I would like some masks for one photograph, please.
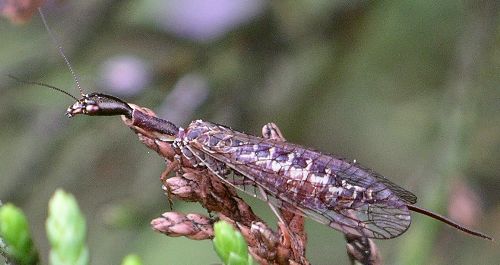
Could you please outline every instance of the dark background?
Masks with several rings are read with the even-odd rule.
[[[95,1],[47,1],[43,8],[51,27],[79,75],[85,92],[104,92],[152,109],[183,127],[196,118],[214,121],[257,136],[265,122],[276,121],[288,140],[357,161],[380,172],[418,196],[420,205],[500,239],[500,162],[500,58],[498,4],[493,0],[473,1],[359,1],[303,0],[275,1],[253,0]],[[15,203],[27,213],[35,239],[46,262],[48,251],[44,225],[49,197],[59,186],[74,194],[88,220],[88,242],[93,264],[118,264],[124,255],[134,251],[144,259],[144,264],[213,264],[219,262],[209,241],[197,242],[181,238],[169,238],[150,230],[149,221],[169,209],[158,178],[165,165],[158,155],[144,147],[118,117],[79,117],[69,120],[63,114],[72,102],[70,98],[49,89],[16,83],[7,74],[56,86],[78,96],[74,81],[37,15],[23,25],[14,25],[4,18],[0,23],[0,200]],[[415,213],[409,232],[393,240],[376,241],[387,264],[498,264],[500,257],[498,244],[472,237]],[[308,221],[309,242],[308,256],[313,264],[348,264],[343,236],[333,229]],[[175,210],[182,212],[205,212],[195,204],[175,202]],[[275,222],[265,203],[253,201],[254,208],[270,221]]]

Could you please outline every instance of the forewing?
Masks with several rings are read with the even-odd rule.
[[[388,239],[396,237],[405,232],[409,227],[411,223],[411,218],[408,208],[403,205],[397,207],[382,203],[365,204],[356,208],[346,208],[337,210],[327,209],[303,209],[309,217],[319,222],[348,234],[363,235],[371,238],[382,239]]]
[[[203,123],[210,128],[186,146],[195,154],[203,153],[200,158],[206,155],[232,169],[233,173],[222,173],[210,167],[210,161],[206,161],[207,167],[216,175],[231,185],[255,197],[268,201],[278,207],[286,206],[296,212],[348,234],[363,235],[372,238],[386,239],[396,237],[407,230],[411,221],[409,211],[406,205],[416,202],[416,196],[374,172],[359,165],[293,144],[261,138],[237,132],[225,127],[208,123]],[[286,158],[287,154],[295,158],[314,160],[313,165],[319,165],[330,170],[336,176],[328,178],[326,183],[310,182],[303,180],[296,185],[296,191],[283,189],[291,179],[289,173],[284,174],[290,167],[276,169],[270,166],[277,156]],[[330,203],[326,200],[312,194],[303,192],[302,185],[331,185],[338,188],[339,183],[330,183],[331,179],[340,182],[346,181],[351,185],[371,189],[373,199],[361,200],[359,196],[338,198],[343,202],[334,201]],[[258,186],[265,190],[266,196],[262,195]],[[289,198],[302,198],[297,200]]]
[[[330,209],[318,199],[310,205],[299,205],[295,202],[278,197],[276,193],[271,190],[266,186],[254,181],[254,177],[250,175],[248,169],[254,165],[233,164],[222,156],[208,154],[213,158],[224,163],[232,169],[230,173],[223,175],[210,167],[210,163],[204,163],[211,172],[230,185],[252,196],[268,202],[279,208],[285,208],[290,211],[310,218],[318,222],[329,226],[344,233],[380,239],[390,239],[398,236],[407,230],[411,221],[409,211],[404,204],[393,204],[385,201],[369,204],[368,203],[356,208]],[[196,156],[200,150],[189,147],[189,148]],[[261,193],[259,186],[263,188],[266,194]],[[204,161],[200,155],[199,159]]]
[[[351,167],[349,168],[355,168],[359,171],[360,168],[365,173],[359,176],[355,174],[349,174],[348,169],[337,173],[340,175],[344,175],[350,182],[354,183],[359,182],[366,181],[367,178],[372,178],[377,183],[382,184],[395,195],[399,198],[405,202],[409,204],[414,204],[418,201],[416,195],[394,183],[383,176],[372,170],[364,167],[362,165],[355,163],[350,163]]]
[[[362,187],[377,186],[384,188],[376,191],[381,192],[382,190],[386,190],[404,202],[410,204],[415,204],[418,198],[412,193],[389,180],[380,174],[355,162],[351,162],[343,159],[337,159],[336,163],[329,163],[330,169],[341,179],[347,180],[350,184]]]

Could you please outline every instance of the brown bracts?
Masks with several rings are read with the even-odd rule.
[[[121,115],[126,125],[138,133],[154,140],[155,145],[147,145],[158,152],[158,146],[169,144],[180,162],[184,161],[198,168],[207,169],[226,183],[238,189],[267,201],[279,208],[285,207],[300,215],[306,216],[340,231],[346,234],[379,239],[389,239],[399,236],[407,230],[411,222],[410,210],[426,215],[470,234],[491,240],[491,237],[464,227],[446,218],[415,206],[417,199],[415,195],[393,183],[381,175],[356,163],[341,159],[296,144],[244,134],[224,126],[198,120],[193,122],[185,129],[176,126],[170,122],[154,116],[149,112],[135,105],[126,103],[115,97],[102,94],[89,94],[84,96],[68,109],[67,115],[71,117],[78,114],[93,115]]]

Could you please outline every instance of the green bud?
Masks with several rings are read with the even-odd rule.
[[[214,247],[216,252],[224,263],[224,264],[229,265],[250,265],[254,264],[253,260],[251,256],[248,252],[247,244],[240,232],[236,231],[231,225],[224,221],[220,221],[214,224],[214,229],[215,237],[213,241]]]
[[[49,215],[46,224],[47,235],[51,246],[50,257],[49,255],[50,264],[55,265],[87,265],[89,262],[89,255],[86,243],[86,223],[75,199],[72,195],[61,190],[57,190],[54,194],[49,202]]]
[[[134,254],[128,254],[124,259],[122,263],[122,265],[141,265],[143,264],[139,256]]]
[[[15,264],[26,265],[38,264],[39,258],[37,251],[35,248],[30,234],[26,217],[22,211],[12,204],[8,203],[0,207],[0,237],[4,242],[6,248],[1,251],[6,254],[8,259],[15,263]]]

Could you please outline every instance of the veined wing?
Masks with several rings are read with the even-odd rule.
[[[236,166],[251,163],[258,163],[263,171],[268,169],[262,166],[264,163],[273,164],[273,162],[293,164],[295,166],[308,166],[307,160],[312,161],[309,172],[322,174],[328,171],[337,175],[340,179],[344,179],[351,184],[362,187],[368,187],[376,183],[385,187],[389,192],[408,204],[415,204],[418,198],[412,193],[389,180],[380,174],[357,163],[340,158],[333,155],[323,154],[318,151],[298,145],[287,142],[276,141],[250,135],[236,131],[224,126],[197,120],[187,128],[195,132],[190,139],[190,145],[213,156],[215,158],[226,163],[230,163]]]
[[[250,176],[246,176],[241,172],[230,166],[234,170],[225,176],[208,166],[207,167],[210,171],[230,185],[252,196],[269,202],[279,208],[285,208],[290,211],[310,218],[318,222],[329,226],[344,233],[380,239],[390,239],[398,236],[407,230],[411,221],[408,208],[403,204],[391,205],[384,202],[378,203],[364,204],[354,208],[329,209],[318,199],[312,198],[311,203],[316,206],[300,204],[279,196],[275,191],[270,191],[269,186],[256,182]],[[258,187],[262,187],[266,193],[265,195],[261,193]],[[195,155],[197,150],[190,148]]]
[[[346,161],[295,145],[248,135],[236,132],[225,127],[203,122],[207,129],[190,139],[189,147],[194,153],[201,152],[226,165],[236,172],[237,176],[243,176],[246,181],[229,183],[250,194],[264,199],[258,192],[257,185],[263,188],[274,205],[282,207],[284,203],[293,207],[297,211],[319,222],[346,233],[384,239],[396,237],[406,231],[410,224],[410,216],[406,203],[413,203],[417,200],[414,195],[373,172]],[[227,180],[228,176],[221,176],[220,172],[213,172],[221,178]]]

